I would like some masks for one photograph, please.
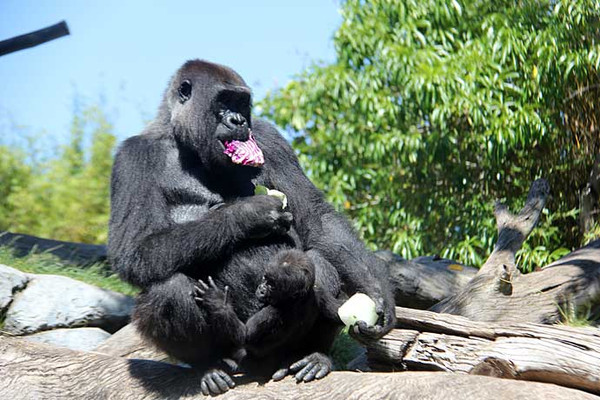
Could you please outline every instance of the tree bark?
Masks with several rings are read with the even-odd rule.
[[[600,394],[600,328],[575,328],[562,325],[516,324],[495,324],[473,321],[463,317],[397,307],[397,328],[378,342],[369,346],[367,352],[369,364],[379,370],[430,370],[488,375],[513,379],[549,382]]]
[[[484,321],[510,323],[520,322],[543,323],[549,324],[559,322],[566,309],[576,309],[583,306],[592,307],[598,304],[600,297],[600,240],[595,241],[571,253],[538,271],[527,274],[521,274],[515,265],[515,254],[536,224],[549,192],[549,188],[546,180],[538,180],[532,185],[526,204],[518,215],[511,214],[503,204],[497,204],[495,212],[499,235],[497,243],[491,255],[472,280],[461,290],[430,308],[433,311],[465,316],[474,321]]]
[[[28,48],[59,38],[63,36],[69,35],[69,30],[65,21],[61,21],[61,22],[51,26],[32,32],[12,38],[0,41],[0,56]]]
[[[442,300],[457,293],[464,288],[467,284],[478,272],[477,268],[466,266],[452,260],[442,258],[438,256],[424,256],[415,258],[411,260],[407,260],[389,251],[377,251],[376,255],[386,261],[390,277],[391,286],[393,287],[396,303],[408,308],[427,309]]]
[[[143,360],[131,360],[103,355],[55,348],[47,345],[27,342],[17,338],[0,337],[0,397],[8,399],[27,398],[59,399],[82,398],[127,399],[188,399],[201,397],[198,373],[190,369],[159,362]],[[367,374],[348,372],[334,372],[320,381],[307,384],[297,384],[290,376],[281,382],[261,384],[236,378],[237,387],[218,398],[225,399],[304,399],[319,400],[391,398],[398,399],[437,398],[466,400],[488,398],[496,398],[521,400],[536,399],[558,399],[573,400],[598,398],[587,393],[550,384],[491,378],[484,376],[462,375],[433,372],[416,372]]]

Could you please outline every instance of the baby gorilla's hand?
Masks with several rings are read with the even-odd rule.
[[[194,297],[197,303],[203,305],[210,313],[215,313],[226,310],[231,307],[228,303],[228,295],[229,287],[225,285],[224,289],[220,289],[215,283],[213,279],[209,275],[208,280],[208,284],[199,278],[198,282],[194,286]]]

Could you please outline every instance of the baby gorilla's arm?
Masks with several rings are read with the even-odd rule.
[[[208,284],[199,279],[194,288],[194,296],[196,301],[201,304],[207,311],[207,315],[209,319],[209,325],[215,336],[223,341],[229,341],[236,346],[240,347],[244,345],[246,336],[246,325],[239,319],[232,306],[228,301],[228,295],[229,287],[225,286],[224,290],[220,289],[215,283],[213,279],[209,275],[208,280]]]

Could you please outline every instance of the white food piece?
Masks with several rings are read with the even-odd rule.
[[[282,199],[281,200],[283,204],[283,208],[284,210],[287,206],[287,199],[286,195],[282,192],[277,190],[271,189],[267,189],[267,195],[276,197],[280,199]]]
[[[363,321],[371,326],[375,324],[378,318],[376,311],[376,305],[374,301],[364,293],[356,293],[338,309],[338,314],[343,323],[347,326],[353,325],[358,321]]]

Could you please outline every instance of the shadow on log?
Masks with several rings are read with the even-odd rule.
[[[422,309],[427,309],[440,301],[461,291],[478,272],[477,268],[466,266],[452,260],[442,258],[438,256],[424,256],[415,258],[411,260],[406,260],[390,251],[380,250],[374,254],[386,261],[390,277],[390,281],[394,291],[396,304],[411,308]]]
[[[61,399],[70,398],[141,399],[158,399],[173,398],[182,399],[201,398],[198,377],[192,370],[164,363],[144,360],[131,360],[92,353],[80,352],[27,342],[17,338],[0,337],[0,398],[10,399],[25,398]],[[486,398],[496,398],[521,400],[534,399],[559,399],[572,400],[597,398],[590,394],[549,384],[500,379],[481,376],[428,372],[383,373],[369,374],[350,372],[334,372],[322,380],[307,384],[297,384],[291,377],[277,383],[271,382],[261,385],[254,383],[245,383],[237,379],[238,386],[218,398],[225,400],[268,399],[331,400],[388,398],[401,399],[417,399],[472,400]]]

